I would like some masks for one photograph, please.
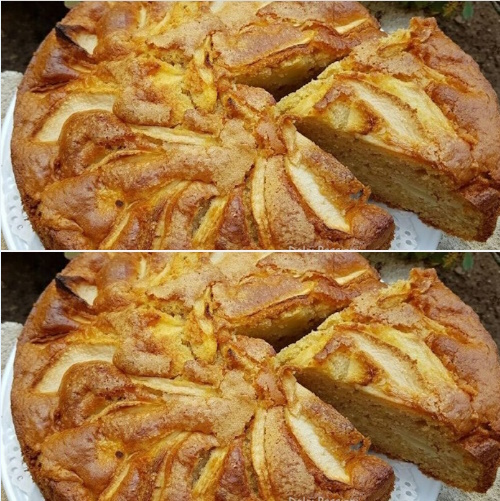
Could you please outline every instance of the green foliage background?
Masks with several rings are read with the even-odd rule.
[[[470,20],[473,16],[474,12],[473,1],[455,1],[451,2],[433,1],[404,1],[406,2],[401,2],[409,8],[422,9],[428,10],[431,15],[443,15],[447,17],[455,14],[460,13],[465,20]]]
[[[466,271],[470,271],[473,267],[474,263],[474,258],[473,253],[467,252],[462,253],[456,252],[405,252],[397,254],[405,259],[412,260],[423,261],[430,266],[442,266],[445,268],[450,268],[459,265]]]

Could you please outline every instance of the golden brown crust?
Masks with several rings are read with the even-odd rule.
[[[73,499],[149,499],[159,490],[165,499],[225,499],[244,500],[331,497],[345,501],[388,500],[395,479],[391,468],[380,459],[366,455],[369,442],[339,413],[301,386],[289,372],[276,369],[273,349],[264,340],[234,334],[242,317],[250,335],[267,337],[267,324],[272,321],[278,329],[289,321],[289,315],[307,308],[316,311],[316,318],[294,318],[297,333],[343,306],[362,291],[382,288],[376,273],[362,257],[351,254],[110,254],[83,254],[72,261],[43,294],[32,311],[19,340],[12,397],[13,418],[25,459],[46,499],[62,501]],[[232,300],[221,300],[216,288],[225,287]],[[265,283],[280,276],[279,290]]]
[[[498,352],[495,342],[482,325],[476,313],[447,288],[438,278],[434,270],[413,270],[410,276],[411,290],[409,302],[426,316],[446,328],[442,334],[435,333],[428,342],[432,350],[463,385],[472,387],[471,399],[474,410],[481,418],[482,425],[490,431],[496,440],[500,440],[500,365]]]
[[[500,114],[497,96],[488,81],[483,77],[476,62],[455,44],[439,29],[435,19],[413,18],[408,30],[400,30],[380,40],[366,42],[355,48],[348,57],[330,66],[313,82],[280,102],[280,109],[297,118],[300,130],[307,131],[307,120],[323,120],[341,135],[345,134],[366,143],[368,147],[380,148],[379,155],[399,156],[410,165],[417,162],[421,171],[437,177],[462,199],[464,206],[481,213],[481,221],[473,228],[454,231],[464,238],[484,241],[491,235],[495,227],[500,207]],[[392,201],[392,205],[398,208],[401,204]]]
[[[448,38],[438,27],[435,19],[422,19],[416,18],[411,21],[410,28],[412,35],[411,51],[430,68],[445,76],[446,82],[441,85],[437,83],[430,90],[434,102],[440,107],[463,139],[469,134],[473,139],[469,139],[472,157],[479,170],[491,181],[494,188],[500,188],[500,117],[497,96],[491,85],[481,73],[478,64],[468,55]]]
[[[447,481],[466,488],[484,492],[493,484],[500,461],[500,358],[494,341],[481,324],[478,315],[440,282],[434,270],[413,269],[408,281],[401,281],[377,292],[369,292],[355,299],[348,308],[330,317],[313,333],[281,351],[278,356],[280,362],[301,372],[316,369],[332,378],[335,382],[379,398],[389,405],[406,408],[410,412],[440,424],[443,436],[471,455],[480,466],[474,482],[463,483],[451,475]],[[349,370],[343,368],[342,361],[349,358]],[[426,473],[436,477],[436,472],[424,466]],[[383,451],[391,454],[391,449]]]
[[[158,4],[135,2],[113,4],[88,2],[75,7],[43,43],[31,62],[19,90],[12,146],[12,160],[23,203],[34,227],[46,248],[111,249],[164,249],[353,248],[358,249],[388,247],[394,233],[394,221],[383,209],[366,204],[369,193],[346,168],[296,133],[293,125],[274,110],[274,99],[260,88],[241,85],[239,81],[266,87],[279,93],[281,85],[300,85],[295,75],[315,74],[363,40],[381,37],[376,21],[358,3],[319,3],[219,5],[203,2]],[[280,28],[270,34],[270,25]]]

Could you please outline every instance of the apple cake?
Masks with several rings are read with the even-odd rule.
[[[439,281],[434,270],[415,270],[411,272],[409,280],[397,282],[389,287],[365,294],[353,300],[350,306],[328,318],[318,329],[280,352],[278,357],[283,366],[295,370],[298,381],[347,417],[364,434],[369,436],[375,448],[391,457],[416,463],[423,472],[462,489],[484,492],[493,484],[500,461],[500,363],[496,344],[482,326],[476,314]]]
[[[13,419],[26,463],[47,501],[87,500],[244,500],[335,499],[347,501],[387,501],[394,485],[394,473],[388,463],[367,453],[369,442],[342,415],[297,382],[290,370],[280,367],[268,342],[271,327],[291,337],[349,303],[358,294],[382,288],[377,274],[362,257],[351,254],[162,254],[88,253],[75,258],[50,285],[34,307],[18,342],[12,398]]]
[[[485,241],[495,229],[500,207],[500,116],[497,96],[475,62],[439,30],[435,20],[413,18],[408,29],[397,31],[389,36],[366,42],[356,47],[346,58],[332,64],[315,80],[280,101],[279,108],[294,119],[298,130],[349,167],[359,180],[370,187],[375,198],[393,207],[414,211],[424,221],[453,235],[469,240]]]
[[[321,498],[354,501],[388,500],[395,480],[392,469],[382,460],[366,454],[370,445],[392,457],[416,463],[425,473],[466,490],[486,491],[494,480],[500,457],[500,361],[495,344],[474,313],[438,280],[434,270],[412,270],[409,280],[386,286],[363,257],[348,253],[152,253],[91,253],[79,255],[52,282],[35,305],[18,342],[11,399],[13,419],[25,461],[47,500],[187,499],[278,500]]]
[[[394,231],[394,220],[385,210],[367,203],[370,192],[342,164],[296,131],[291,119],[280,116],[270,91],[277,98],[299,87],[361,43],[383,36],[375,19],[357,2],[81,2],[57,25],[35,54],[18,92],[12,144],[12,163],[24,206],[32,224],[47,249],[310,249],[373,249],[389,247]]]

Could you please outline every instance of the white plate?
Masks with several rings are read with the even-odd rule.
[[[2,124],[1,143],[1,191],[2,195],[1,200],[1,225],[4,238],[8,248],[12,250],[42,250],[44,248],[38,237],[33,230],[29,221],[23,209],[22,204],[12,168],[11,157],[11,150],[10,145],[12,136],[15,101],[15,95],[10,104]]]
[[[23,209],[18,189],[15,180],[12,167],[10,145],[12,134],[15,97],[10,105],[3,122],[3,128],[1,137],[2,159],[2,198],[1,217],[3,234],[8,248],[12,250],[40,250],[44,247],[33,230],[29,221]],[[395,237],[391,245],[391,250],[436,250],[442,234],[442,232],[426,225],[413,213],[404,211],[391,209],[382,204],[377,204],[386,209],[394,218],[396,226]]]
[[[13,376],[13,368],[15,353],[15,348],[11,354],[4,370],[1,391],[2,419],[1,446],[1,466],[2,482],[9,501],[43,501],[43,497],[33,481],[23,461],[19,445],[12,421],[10,398]],[[441,483],[422,474],[416,466],[405,462],[389,460],[383,456],[379,455],[391,464],[394,469],[396,476],[395,488],[390,501],[436,501],[441,488]]]

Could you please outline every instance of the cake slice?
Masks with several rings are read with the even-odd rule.
[[[391,457],[416,463],[424,473],[464,490],[484,492],[492,485],[499,465],[500,451],[500,362],[495,343],[482,326],[476,314],[439,281],[434,270],[412,270],[409,280],[398,282],[385,289],[361,295],[346,309],[331,316],[317,330],[279,353],[278,358],[284,366],[293,368],[300,382],[349,418],[362,433],[370,437],[375,448]]]
[[[435,20],[413,18],[408,29],[398,31],[384,38],[363,43],[344,59],[329,66],[317,79],[282,100],[278,105],[282,111],[295,118],[298,129],[349,167],[360,181],[370,186],[375,197],[393,207],[414,211],[427,223],[464,239],[484,241],[493,233],[499,212],[500,164],[500,116],[497,96],[475,62],[439,30]]]

